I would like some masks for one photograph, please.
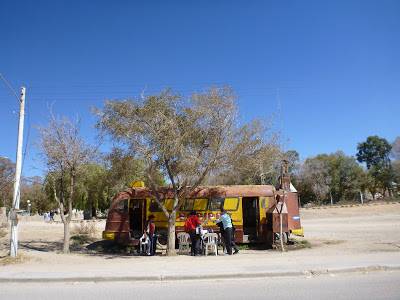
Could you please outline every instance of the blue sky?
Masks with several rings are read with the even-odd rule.
[[[400,133],[398,116],[400,111],[400,1],[393,0],[359,1],[148,1],[12,1],[2,0],[0,4],[0,71],[17,90],[22,85],[27,85],[27,127],[28,147],[23,172],[27,176],[43,173],[35,145],[37,138],[36,126],[46,123],[50,103],[55,113],[82,118],[82,134],[90,141],[95,140],[94,118],[90,111],[93,106],[101,107],[104,99],[138,96],[141,92],[152,93],[168,86],[183,94],[202,90],[212,85],[228,84],[236,91],[242,120],[274,117],[276,129],[282,131],[284,148],[297,150],[303,158],[320,153],[329,153],[340,149],[351,156],[355,154],[357,143],[376,133],[392,142]],[[15,159],[18,110],[18,104],[4,84],[0,81],[0,155]]]

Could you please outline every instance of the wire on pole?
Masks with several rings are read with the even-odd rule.
[[[9,89],[18,101],[19,102],[20,102],[20,98],[13,87],[12,86],[3,75],[4,74],[0,73],[0,77],[3,81],[5,84]]]

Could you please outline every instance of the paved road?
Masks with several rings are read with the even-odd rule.
[[[38,299],[42,300],[49,299],[83,299],[87,300],[92,299],[100,300],[105,299],[210,299],[263,299],[276,297],[278,299],[294,299],[298,300],[305,299],[364,299],[400,299],[400,272],[376,272],[367,274],[344,274],[332,276],[326,275],[313,277],[273,278],[245,280],[184,281],[178,282],[174,281],[168,282],[114,282],[92,283],[60,283],[0,284],[0,299],[28,299],[33,300]]]

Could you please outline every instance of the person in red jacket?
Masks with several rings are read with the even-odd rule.
[[[189,233],[192,245],[191,246],[191,254],[192,256],[196,256],[201,254],[200,243],[200,235],[196,234],[196,227],[201,225],[201,223],[197,215],[196,211],[192,211],[185,222],[185,230],[188,234]]]
[[[154,215],[150,215],[148,218],[146,226],[145,232],[148,236],[150,241],[150,251],[149,255],[154,256],[155,254],[156,249],[157,237],[155,234],[155,230]]]

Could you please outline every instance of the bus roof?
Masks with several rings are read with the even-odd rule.
[[[203,198],[214,197],[270,197],[274,195],[275,191],[275,187],[271,185],[228,185],[224,186],[201,186],[197,188],[190,194],[188,198],[198,198],[205,197]],[[145,198],[149,198],[155,197],[153,193],[149,188],[143,187],[133,187],[135,188],[130,188],[118,194],[115,198],[120,199],[123,194],[132,198],[141,199]],[[171,187],[166,187],[160,189],[160,198],[165,199],[173,198],[173,191]]]

